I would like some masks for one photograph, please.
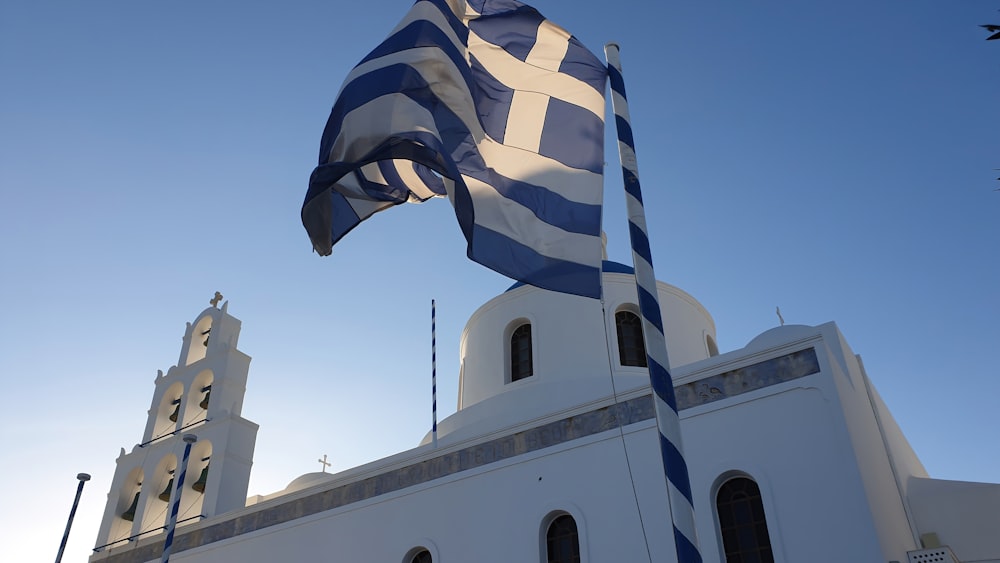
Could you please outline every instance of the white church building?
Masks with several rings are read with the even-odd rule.
[[[204,310],[187,326],[177,364],[158,376],[141,444],[120,455],[91,563],[158,562],[164,545],[171,486],[186,433],[196,433],[180,498],[181,509],[171,560],[186,563],[310,561],[392,563],[564,562],[615,563],[675,561],[668,502],[631,268],[605,262],[604,302],[517,285],[478,308],[461,335],[458,410],[439,424],[436,443],[429,436],[409,450],[335,474],[311,473],[297,477],[282,492],[246,498],[257,428],[241,411],[251,358],[237,348],[241,322],[228,313],[228,303]],[[863,365],[835,324],[783,326],[763,332],[743,348],[719,354],[713,319],[697,299],[661,281],[658,289],[691,482],[699,544],[705,562],[861,563],[1000,562],[1000,484],[945,481],[929,477],[870,380]]]

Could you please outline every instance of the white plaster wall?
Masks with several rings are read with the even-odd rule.
[[[760,487],[776,562],[873,562],[882,560],[878,538],[875,532],[860,477],[852,459],[848,441],[833,412],[835,405],[823,373],[741,396],[735,405],[708,405],[683,412],[684,447],[691,466],[691,479],[703,556],[706,563],[724,561],[715,511],[715,497],[721,476],[733,472],[745,473],[754,479]],[[657,466],[656,460],[649,459],[640,465],[651,473]],[[905,560],[905,554],[900,554],[897,559]]]
[[[1000,484],[995,484],[940,480],[914,477],[909,479],[909,496],[915,519],[920,533],[936,533],[942,544],[950,547],[958,559],[965,562],[982,561],[1000,561]]]
[[[174,554],[172,560],[196,563],[226,561],[258,562],[323,560],[333,562],[403,562],[404,555],[414,546],[433,544],[434,561],[471,562],[528,562],[541,560],[541,527],[546,516],[554,511],[567,511],[575,517],[582,537],[582,559],[583,563],[648,561],[617,431],[555,448],[542,454],[527,455],[513,463],[502,463],[401,492],[260,531],[251,536]],[[655,536],[668,539],[670,529],[651,521],[646,529]],[[673,548],[660,538],[654,560],[663,561],[670,557],[661,547]]]
[[[359,503],[174,555],[173,560],[195,563],[225,561],[257,562],[313,560],[318,557],[331,562],[403,562],[404,555],[416,545],[430,546],[437,562],[528,562],[542,560],[540,540],[545,516],[556,509],[573,514],[581,530],[583,562],[648,562],[647,545],[653,561],[672,561],[673,549],[655,428],[651,420],[624,429],[633,475],[629,478],[619,431],[611,431]],[[861,481],[850,458],[850,447],[843,430],[835,427],[822,374],[776,388],[769,388],[728,405],[710,405],[683,418],[703,555],[706,563],[722,562],[713,498],[719,476],[735,470],[751,475],[761,488],[777,562],[793,563],[803,561],[880,561],[882,556]],[[281,498],[254,505],[253,511],[280,503]],[[332,481],[294,495],[305,495],[332,485]],[[638,507],[646,533],[644,542]]]
[[[862,478],[864,489],[885,560],[906,560],[905,552],[920,548],[917,536],[906,513],[905,497],[894,472],[887,435],[883,433],[876,415],[876,407],[858,361],[834,323],[827,323],[818,327],[824,338],[824,354],[820,355],[821,366],[835,384],[840,407],[837,411],[837,425],[847,428],[852,451],[847,454],[855,463]],[[903,451],[903,443],[896,441],[896,450]]]

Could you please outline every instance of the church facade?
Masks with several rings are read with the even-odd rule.
[[[189,562],[256,562],[321,560],[351,562],[665,562],[675,560],[668,503],[631,270],[606,262],[602,302],[518,285],[478,308],[463,331],[458,410],[414,448],[337,474],[306,473],[275,494],[246,498],[257,426],[241,416],[250,358],[237,349],[240,321],[228,314],[228,305],[206,309],[187,327],[178,364],[158,377],[142,443],[120,457],[91,563],[159,561],[183,433],[198,433],[189,460],[171,560]],[[661,281],[658,287],[692,489],[700,549],[705,562],[1000,562],[1000,485],[930,479],[836,324],[783,326],[765,332],[740,349],[719,354],[712,317],[692,296]]]

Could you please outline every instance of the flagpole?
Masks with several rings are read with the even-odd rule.
[[[71,528],[78,506],[84,486],[85,482],[90,480],[91,476],[86,473],[80,473],[76,476],[79,481],[75,497],[68,519],[66,528],[54,563],[60,563],[66,547]]]
[[[437,412],[436,389],[436,311],[435,302],[432,298],[431,319],[431,332],[432,370],[432,442],[433,448],[437,449]]]
[[[605,46],[605,53],[608,60],[613,109],[616,117],[619,154],[622,166],[637,291],[649,372],[653,392],[661,455],[668,491],[668,500],[678,563],[700,563],[702,559],[698,550],[690,483],[687,466],[683,453],[679,419],[665,341],[638,174],[635,150],[617,44],[610,43]]]
[[[191,445],[197,441],[197,436],[193,434],[184,434],[182,438],[185,444],[182,461],[179,470],[179,474],[172,492],[172,505],[167,528],[167,533],[161,558],[161,563],[168,563],[172,547],[179,508],[182,489],[185,479],[191,447]]]

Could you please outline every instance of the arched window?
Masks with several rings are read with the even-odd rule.
[[[646,353],[644,344],[641,319],[634,313],[627,310],[622,310],[615,313],[615,318],[620,364],[625,366],[647,367]]]
[[[512,332],[510,340],[510,381],[513,382],[533,375],[533,366],[531,336],[531,327],[530,323],[526,323],[519,326]]]
[[[430,552],[426,549],[422,549],[415,554],[409,559],[408,563],[432,563],[432,556]]]
[[[546,541],[547,563],[577,563],[581,562],[578,531],[576,523],[572,516],[564,514],[554,519],[550,524],[546,533]]]
[[[716,500],[719,521],[726,561],[739,563],[748,562],[773,563],[774,561],[761,495],[758,485],[751,479],[744,477],[738,477],[726,481],[719,489]]]

